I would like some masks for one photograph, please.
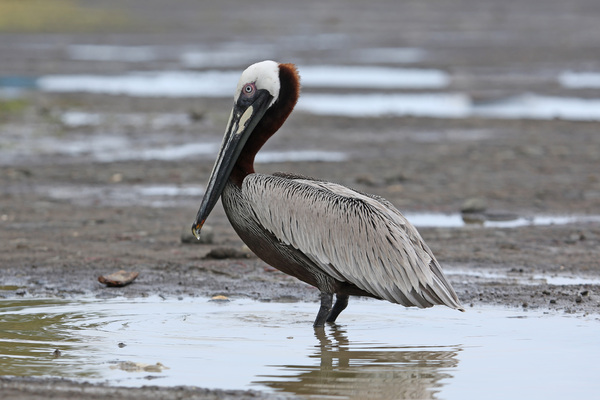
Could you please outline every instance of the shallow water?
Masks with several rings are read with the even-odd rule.
[[[321,66],[300,66],[302,87],[343,88],[375,88],[380,89],[417,88],[427,89],[447,87],[450,82],[450,77],[446,72],[434,69],[411,69],[373,66],[354,66],[325,65]]]
[[[82,135],[78,134],[67,137],[14,137],[0,138],[0,147],[4,147],[0,157],[0,164],[8,165],[20,162],[25,158],[48,156],[65,155],[58,162],[70,162],[82,157],[86,159],[101,163],[108,163],[120,161],[143,160],[175,161],[189,159],[200,160],[198,159],[214,160],[218,151],[220,142],[216,141],[212,142],[208,141],[177,144],[166,144],[164,137],[147,135],[142,142],[123,135],[105,133],[93,135]],[[258,163],[297,162],[341,162],[349,159],[349,155],[345,152],[296,148],[292,150],[283,150],[261,151],[254,160]],[[92,117],[85,118],[83,113],[70,121],[72,123],[92,123]]]
[[[316,93],[304,92],[297,105],[298,110],[314,114],[354,117],[406,116],[438,118],[468,118],[525,119],[544,120],[559,119],[579,121],[600,121],[600,99],[568,96],[549,96],[533,93],[524,93],[491,101],[475,101],[469,94],[457,92],[419,93],[398,93],[397,89],[442,89],[450,85],[452,78],[445,71],[430,69],[415,69],[372,66],[350,66],[326,65],[300,67],[303,87],[309,90],[313,88],[346,89],[372,89],[371,93],[352,94],[342,93]],[[13,76],[0,77],[0,90],[30,88],[51,92],[83,92],[144,97],[212,97],[227,98],[232,96],[239,76],[239,70],[219,70],[197,71],[173,70],[167,71],[132,72],[120,75],[50,75],[37,78]],[[600,74],[566,72],[556,77],[560,84],[568,89],[595,88],[599,86]],[[395,93],[384,93],[376,91],[383,89],[396,89]],[[98,121],[88,118],[85,123],[95,123]]]
[[[411,115],[417,117],[448,118],[464,118],[469,116],[471,104],[469,96],[461,93],[396,93],[392,94],[384,93],[352,94],[322,93],[303,93],[297,104],[297,109],[302,111],[319,115],[331,115],[351,117],[376,117],[388,115],[399,116]]]
[[[559,75],[558,82],[564,87],[572,89],[593,88],[600,88],[600,72],[580,72],[566,71]]]
[[[558,286],[581,285],[600,285],[600,279],[595,277],[589,277],[573,275],[557,274],[532,274],[532,273],[508,270],[503,273],[496,270],[487,270],[480,268],[476,270],[460,268],[445,269],[446,275],[456,277],[453,279],[463,278],[465,282],[471,281],[474,276],[479,284],[486,282],[490,283],[512,285],[516,284],[523,285],[546,285]]]
[[[190,126],[192,121],[188,113],[157,113],[153,114],[133,113],[109,114],[71,110],[58,115],[57,117],[64,126],[70,128],[78,128],[86,126],[93,126],[112,125],[120,127],[148,127],[154,129],[164,129],[178,127],[186,127]]]
[[[163,207],[174,207],[197,201],[204,194],[205,188],[199,185],[122,185],[114,184],[112,185],[58,185],[46,186],[40,185],[35,188],[39,193],[50,199],[65,201],[82,206],[97,206],[101,205],[120,206],[145,206],[158,208]]]
[[[404,214],[409,221],[414,225],[418,227],[445,227],[452,228],[470,226],[479,226],[491,228],[514,228],[526,226],[562,225],[566,224],[596,222],[600,222],[600,216],[596,215],[542,215],[520,216],[509,213],[487,217],[483,215],[475,217],[458,213],[449,214],[437,213],[412,213],[408,212]]]
[[[442,89],[451,85],[452,77],[442,70],[372,66],[360,66],[330,65],[314,66],[308,65],[300,67],[303,88],[358,89],[372,89],[372,93],[351,94],[343,93],[304,93],[298,103],[298,110],[321,115],[336,115],[354,117],[376,117],[386,115],[443,118],[465,118],[474,117],[508,119],[529,119],[600,120],[600,99],[594,98],[562,97],[525,93],[492,101],[478,102],[465,93],[382,93],[376,91],[383,89]],[[201,97],[232,97],[240,70],[222,70],[192,71],[174,70],[169,71],[133,72],[116,76],[94,75],[52,75],[39,77],[34,85],[40,90],[52,92],[83,92],[130,95],[134,96]],[[584,73],[564,72],[556,78],[563,87],[572,89],[598,87],[599,73]]]
[[[166,299],[152,297],[140,299],[114,299],[44,300],[34,299],[0,300],[0,368],[4,375],[65,377],[125,386],[160,385],[190,385],[217,388],[232,388],[285,392],[317,397],[387,399],[399,398],[479,399],[484,398],[589,398],[600,389],[596,374],[597,334],[600,323],[597,318],[487,307],[468,310],[465,314],[441,307],[425,310],[409,309],[383,302],[354,299],[339,320],[340,325],[316,332],[310,326],[318,305],[314,303],[262,303],[244,299],[216,303],[203,298]]]
[[[527,94],[486,102],[475,102],[468,94],[440,92],[441,93],[385,93],[351,94],[318,93],[303,94],[298,103],[298,109],[320,115],[334,115],[352,117],[409,116],[439,118],[467,118],[471,117],[505,119],[525,119],[544,120],[559,119],[581,121],[600,121],[600,99],[587,99],[572,97],[556,97],[533,94]]]

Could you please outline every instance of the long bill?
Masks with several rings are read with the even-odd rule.
[[[200,237],[200,232],[205,221],[217,202],[246,143],[252,132],[268,108],[272,98],[267,92],[259,93],[250,105],[246,107],[239,102],[235,104],[230,116],[222,143],[210,176],[207,188],[195,220],[192,226],[192,232],[198,240]]]

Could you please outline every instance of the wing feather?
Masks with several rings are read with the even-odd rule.
[[[258,174],[252,174],[243,179],[242,194],[251,204],[257,221],[283,243],[300,250],[325,273],[342,282],[349,282],[378,297],[408,306],[429,307],[435,304],[444,304],[453,308],[462,309],[459,301],[430,250],[417,231],[391,203],[379,197],[361,193],[338,184],[308,179]]]

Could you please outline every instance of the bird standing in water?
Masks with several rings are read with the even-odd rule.
[[[456,294],[444,275],[438,262],[418,232],[392,204],[381,197],[356,191],[342,185],[290,173],[259,174],[254,171],[254,159],[261,147],[282,125],[294,108],[300,93],[299,77],[295,65],[264,61],[249,66],[242,74],[235,93],[233,107],[218,156],[192,230],[197,239],[206,219],[220,196],[229,221],[244,243],[260,258],[270,265],[319,289],[321,304],[313,327],[323,327],[326,322],[333,322],[346,307],[350,295],[374,297],[407,306],[423,308],[441,304],[464,312]]]

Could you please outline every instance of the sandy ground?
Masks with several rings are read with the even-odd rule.
[[[444,69],[454,76],[450,90],[464,92],[483,100],[527,92],[584,97],[599,97],[598,88],[568,92],[550,78],[565,70],[599,70],[600,8],[596,1],[544,2],[447,1],[438,3],[378,1],[362,2],[257,2],[223,1],[210,5],[185,0],[173,8],[165,2],[142,0],[126,2],[88,0],[68,12],[92,11],[96,17],[87,28],[61,21],[51,24],[42,18],[29,25],[0,22],[0,75],[33,76],[56,73],[112,73],[175,68],[168,59],[138,63],[73,61],[64,52],[68,44],[154,45],[163,49],[194,44],[215,45],[228,41],[268,45],[278,60],[318,64],[348,62],[347,53],[358,47],[421,47],[435,55],[414,66]],[[82,189],[96,186],[122,188],[148,184],[205,184],[213,160],[89,162],[85,155],[70,158],[59,155],[18,156],[6,145],[0,167],[1,204],[0,285],[17,285],[20,289],[0,291],[3,297],[34,296],[137,296],[149,294],[202,296],[223,295],[287,301],[317,299],[318,291],[276,271],[243,250],[243,245],[230,227],[219,205],[208,221],[215,231],[213,244],[188,244],[180,240],[196,213],[200,197],[162,208],[141,204],[114,204],[97,199],[48,196],[48,188],[59,185]],[[483,198],[487,211],[521,215],[600,214],[600,137],[597,122],[467,119],[317,117],[296,112],[267,147],[272,150],[304,147],[352,153],[350,161],[334,163],[288,163],[260,165],[259,171],[290,171],[331,180],[386,197],[402,211],[456,213],[468,199]],[[447,270],[489,271],[510,276],[559,275],[600,278],[600,222],[502,229],[474,227],[420,229],[424,238]],[[219,138],[230,107],[230,99],[146,99],[101,95],[30,93],[19,100],[2,100],[0,131],[5,138],[42,145],[44,137],[73,137],[101,132],[103,127],[71,129],[56,119],[57,114],[72,109],[111,113],[190,113],[190,125],[170,132],[165,142],[184,143]],[[599,285],[520,285],[451,274],[450,279],[466,307],[483,303],[519,307],[559,309],[570,313],[600,313]],[[197,389],[118,389],[59,381],[1,378],[3,398],[38,399],[50,390],[63,398],[76,398],[83,392],[90,398],[161,398],[238,399],[271,397],[257,392],[226,392]],[[140,271],[139,279],[126,288],[108,289],[97,283],[97,276],[121,269]],[[123,132],[135,141],[166,134],[158,128],[125,128]],[[224,259],[206,258],[211,251],[226,249]]]

